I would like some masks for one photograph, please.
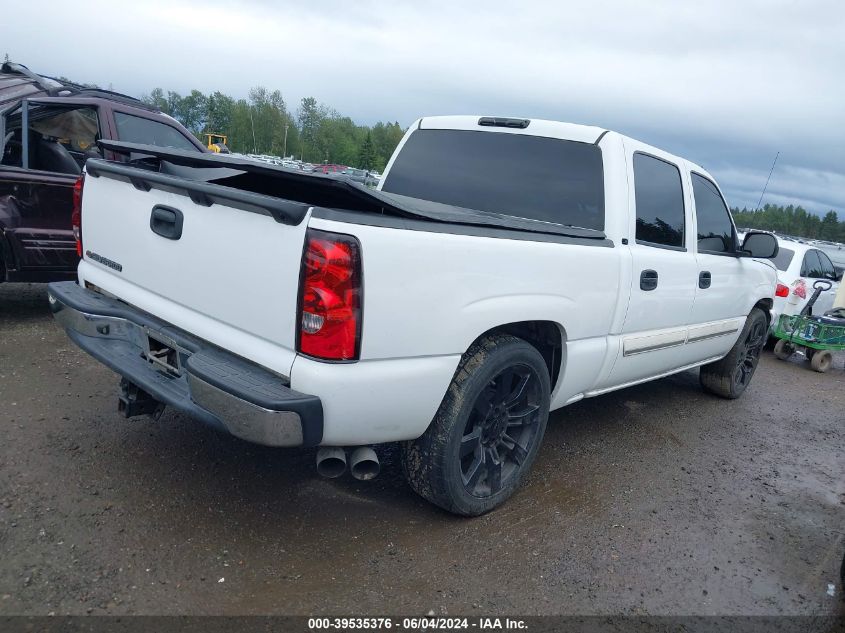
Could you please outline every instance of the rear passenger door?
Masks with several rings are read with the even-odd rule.
[[[682,175],[683,170],[673,157],[629,139],[624,140],[629,185],[629,231],[628,246],[633,267],[629,304],[621,335],[617,358],[607,386],[618,386],[652,377],[681,367],[689,362],[684,348],[689,317],[695,294],[697,271],[695,258],[689,247],[688,227],[691,223]]]
[[[693,197],[696,227],[695,242],[697,268],[697,281],[696,294],[691,317],[688,345],[699,361],[723,355],[731,348],[744,325],[748,309],[748,294],[757,288],[744,287],[756,276],[746,274],[745,267],[760,265],[749,258],[740,258],[737,254],[738,247],[736,231],[727,206],[716,184],[705,175],[692,171],[689,175]]]

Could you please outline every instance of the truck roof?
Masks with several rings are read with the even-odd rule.
[[[432,116],[419,119],[414,126],[420,129],[448,129],[474,131],[490,131],[537,136],[590,143],[595,143],[607,130],[597,127],[539,119],[528,119],[464,115],[455,116]]]

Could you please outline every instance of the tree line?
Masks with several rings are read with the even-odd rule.
[[[840,221],[836,211],[830,210],[823,217],[810,212],[800,206],[792,205],[784,206],[767,204],[758,209],[733,208],[732,213],[737,226],[772,231],[784,234],[812,239],[819,239],[845,243],[845,221]]]
[[[226,134],[229,148],[232,152],[294,157],[312,163],[334,163],[366,169],[382,171],[404,133],[398,122],[379,122],[372,126],[358,125],[351,119],[311,97],[305,97],[299,103],[295,113],[290,111],[280,91],[259,86],[251,89],[246,99],[237,99],[218,91],[206,95],[197,89],[185,95],[157,88],[141,97],[143,101],[174,117],[205,144],[205,133]]]

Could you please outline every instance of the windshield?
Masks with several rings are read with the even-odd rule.
[[[597,230],[604,230],[604,197],[602,150],[592,144],[519,134],[454,130],[418,130],[411,135],[399,153],[384,182],[383,191],[466,208]]]

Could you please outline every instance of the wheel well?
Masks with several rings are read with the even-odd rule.
[[[766,317],[768,325],[771,324],[771,312],[770,312],[773,307],[773,299],[769,298],[765,298],[760,300],[756,303],[754,307],[761,309],[764,313]]]
[[[525,321],[507,324],[495,327],[482,334],[477,340],[495,334],[509,334],[525,341],[535,347],[543,358],[549,371],[551,388],[553,393],[560,373],[562,354],[563,336],[560,326],[552,321]]]

